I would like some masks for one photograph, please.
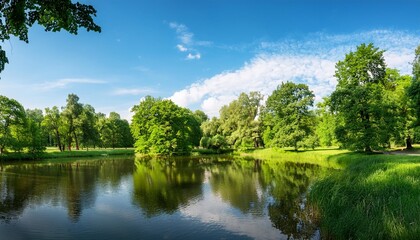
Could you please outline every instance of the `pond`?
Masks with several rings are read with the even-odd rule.
[[[251,159],[227,157],[171,158],[164,159],[150,158],[136,158],[131,156],[115,158],[105,157],[97,159],[71,160],[55,160],[39,162],[0,164],[0,239],[250,239],[272,239],[303,238],[318,239],[320,235],[312,208],[306,204],[306,194],[311,183],[327,170],[317,165],[284,161]]]

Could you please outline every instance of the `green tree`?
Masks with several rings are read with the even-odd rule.
[[[26,128],[25,134],[27,137],[26,141],[26,145],[28,149],[28,152],[35,156],[41,153],[45,150],[46,142],[46,131],[44,131],[42,124],[44,118],[42,110],[38,109],[26,109],[26,115],[27,119],[25,128]]]
[[[385,92],[385,87],[389,87],[386,76],[386,66],[383,55],[383,51],[377,48],[372,44],[360,44],[355,52],[351,52],[345,56],[345,60],[339,61],[336,65],[336,69],[335,76],[338,82],[336,89],[331,96],[331,102],[332,110],[337,113],[340,123],[336,130],[337,140],[345,147],[354,150],[363,150],[367,152],[381,148],[389,142],[389,134],[391,125],[387,122],[392,122],[386,113],[387,105],[384,100]]]
[[[313,105],[314,99],[314,95],[305,84],[297,84],[290,82],[280,84],[267,99],[266,106],[262,115],[262,120],[265,127],[264,134],[264,142],[270,146],[275,147],[294,147],[295,151],[303,140],[311,134],[313,130],[312,128],[314,117],[313,113],[308,109]]]
[[[386,109],[387,114],[387,118],[393,120],[393,121],[386,126],[390,128],[389,133],[394,141],[399,145],[404,145],[405,143],[407,149],[412,149],[412,140],[414,136],[415,116],[415,112],[410,98],[408,94],[408,90],[412,81],[412,77],[408,75],[400,75],[397,69],[387,69],[386,73],[387,73],[388,82],[392,83],[392,87],[386,90],[385,100],[388,106]]]
[[[19,145],[18,141],[15,137],[21,137],[18,135],[13,137],[12,130],[13,127],[21,127],[25,124],[26,120],[26,116],[25,111],[22,105],[14,99],[10,99],[4,96],[0,95],[0,154],[4,153],[6,147],[11,147]]]
[[[237,148],[259,147],[262,143],[262,132],[257,116],[259,112],[262,99],[262,95],[258,92],[250,92],[249,94],[241,93],[237,99],[233,101],[228,105],[223,106],[220,110],[220,130],[223,136],[225,136],[228,144]]]
[[[117,112],[111,112],[108,118],[104,122],[102,127],[101,136],[103,143],[106,147],[110,147],[114,148],[119,147],[133,147],[133,139],[130,130],[129,124],[127,120],[123,120]]]
[[[214,117],[210,120],[208,120],[204,122],[202,122],[201,127],[203,134],[204,137],[210,137],[215,136],[215,135],[220,133],[219,129],[220,125],[220,121],[218,118]]]
[[[79,103],[79,97],[75,94],[69,94],[66,101],[67,103],[65,107],[63,107],[62,116],[64,120],[67,127],[66,136],[67,144],[69,152],[71,149],[72,144],[73,140],[75,141],[76,149],[77,150],[79,150],[79,141],[78,134],[79,130],[82,124],[80,117],[83,111],[83,104]]]
[[[329,97],[325,97],[322,102],[317,103],[316,118],[317,118],[316,125],[316,134],[319,140],[321,146],[331,146],[336,145],[337,141],[335,137],[336,117],[332,112],[330,108],[331,103]]]
[[[416,127],[420,127],[420,45],[416,48],[415,53],[415,58],[412,64],[413,64],[413,68],[412,73],[413,77],[410,85],[407,89],[407,93],[411,101],[411,105],[413,108],[415,112],[416,121],[415,124]]]
[[[55,107],[45,109],[45,114],[44,118],[42,122],[42,125],[46,128],[50,135],[53,135],[55,139],[55,143],[57,147],[58,147],[60,151],[64,151],[65,149],[63,142],[63,120],[60,114],[60,112],[57,106],[53,106]]]
[[[98,129],[96,128],[97,116],[95,112],[95,110],[91,105],[87,104],[83,105],[83,109],[81,114],[80,117],[81,127],[80,125],[81,135],[81,141],[82,145],[86,147],[88,149],[89,145],[94,147],[98,145],[100,136],[99,133]]]
[[[198,146],[201,134],[198,122],[191,111],[187,109],[178,106],[169,100],[156,99],[148,95],[140,104],[133,107],[134,115],[131,122],[131,131],[135,140],[136,151],[142,153],[147,153],[169,155],[176,154],[189,153],[193,146]]]
[[[204,112],[200,110],[196,110],[195,112],[194,110],[194,115],[197,119],[197,121],[201,124],[206,121],[210,119],[209,118]]]
[[[23,41],[28,42],[28,36],[29,28],[36,23],[44,27],[46,31],[55,31],[65,30],[72,34],[77,34],[79,28],[86,28],[87,31],[93,31],[100,32],[101,28],[93,22],[93,18],[96,14],[96,10],[91,5],[82,4],[78,2],[74,3],[70,0],[56,0],[52,1],[48,0],[2,0],[0,3],[0,40],[3,42],[14,36]],[[4,71],[5,65],[8,61],[5,51],[0,47],[0,72]]]

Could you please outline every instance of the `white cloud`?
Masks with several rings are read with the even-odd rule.
[[[201,54],[199,53],[193,54],[189,53],[186,58],[186,59],[191,60],[197,60],[201,58]]]
[[[40,84],[36,84],[36,86],[35,87],[42,90],[50,90],[60,88],[64,88],[71,84],[103,84],[107,82],[105,81],[100,80],[85,78],[68,78],[64,79],[60,79],[56,81],[42,83]]]
[[[420,41],[420,35],[401,31],[384,31],[379,30],[345,35],[337,35],[315,34],[304,41],[288,40],[277,42],[261,42],[259,49],[259,53],[252,59],[239,69],[221,73],[193,84],[173,94],[170,98],[179,105],[187,107],[194,104],[199,104],[203,110],[210,116],[217,116],[219,108],[236,98],[242,92],[259,91],[266,96],[270,95],[275,88],[283,82],[290,81],[308,84],[316,96],[316,101],[320,101],[323,97],[328,95],[335,89],[336,83],[334,76],[336,62],[343,59],[348,52],[354,51],[359,44],[373,42],[376,47],[385,50],[384,57],[389,67],[398,69],[403,74],[411,73],[410,61],[414,58],[414,50]]]
[[[151,93],[155,92],[151,89],[147,88],[129,88],[131,89],[123,88],[118,88],[120,89],[116,89],[113,93],[113,95],[138,95]]]
[[[194,35],[193,33],[189,32],[188,28],[185,25],[174,22],[172,22],[168,25],[173,29],[175,29],[178,38],[183,44],[188,45],[192,43],[192,39]]]
[[[189,30],[184,24],[180,24],[176,22],[172,22],[168,24],[170,28],[175,30],[177,37],[180,42],[180,43],[176,45],[177,49],[181,52],[185,52],[188,53],[186,57],[187,60],[197,60],[201,58],[201,54],[200,53],[195,47],[209,46],[213,43],[209,41],[198,41],[194,40],[194,34],[191,32]]]
[[[244,214],[240,217],[237,216],[236,210],[230,204],[225,202],[218,194],[211,193],[210,186],[206,184],[204,187],[204,193],[201,200],[195,202],[191,202],[186,206],[179,210],[182,216],[196,220],[207,225],[215,225],[230,232],[236,233],[242,236],[248,237],[252,239],[286,239],[286,236],[273,226],[272,222],[265,216],[254,215],[250,213]]]
[[[180,44],[178,44],[177,47],[179,51],[184,52],[188,51],[188,48],[187,48]]]

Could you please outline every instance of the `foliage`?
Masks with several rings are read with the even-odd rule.
[[[313,123],[314,117],[309,108],[313,105],[314,99],[314,95],[305,84],[296,84],[289,81],[278,86],[268,98],[267,101],[266,106],[262,115],[262,120],[265,127],[264,134],[264,142],[271,147],[292,147],[296,150],[298,149],[299,143],[312,133],[313,130],[311,126]]]
[[[257,118],[263,96],[258,92],[250,92],[249,94],[241,93],[237,99],[233,101],[228,105],[223,106],[220,110],[220,120],[219,133],[225,137],[228,144],[237,148],[258,147],[262,145],[262,133],[260,124]]]
[[[105,118],[101,130],[101,135],[102,141],[103,146],[108,147],[116,148],[117,147],[132,147],[134,142],[130,131],[130,127],[128,121],[121,119],[119,114],[115,112],[110,112],[109,118]]]
[[[414,129],[415,115],[411,100],[407,93],[411,83],[412,83],[412,78],[408,75],[401,76],[397,69],[387,69],[387,74],[388,82],[393,84],[391,88],[386,89],[384,98],[384,102],[387,103],[386,113],[388,114],[385,117],[393,121],[388,121],[387,130],[393,141],[398,145],[406,145],[407,149],[412,149],[412,139],[414,135]]]
[[[379,149],[389,144],[389,132],[393,131],[393,126],[394,119],[388,114],[387,109],[392,108],[388,105],[390,102],[384,100],[385,92],[385,88],[390,85],[386,76],[386,66],[382,51],[370,44],[369,45],[361,44],[355,52],[351,52],[347,54],[344,60],[340,61],[336,64],[336,71],[335,75],[338,82],[336,89],[331,96],[331,105],[332,109],[337,115],[340,125],[336,127],[336,133],[337,139],[344,147],[355,150],[363,150],[369,152],[375,149]]]
[[[26,123],[26,114],[24,109],[22,105],[15,100],[0,95],[0,155],[4,153],[6,147],[11,147],[16,146],[20,151],[23,147],[22,140],[19,138],[21,134],[17,134]]]
[[[412,102],[412,107],[414,108],[417,121],[415,123],[416,126],[420,126],[420,45],[416,48],[415,53],[415,58],[412,64],[413,64],[413,68],[412,72],[413,76],[412,81],[410,85],[407,89],[407,93],[409,97]]]
[[[146,153],[168,155],[189,153],[193,146],[198,146],[202,135],[199,127],[199,123],[193,113],[189,110],[178,106],[169,100],[156,99],[148,95],[140,104],[133,107],[134,115],[131,124],[131,131],[135,140],[136,151],[140,153]]]
[[[93,22],[93,18],[96,14],[96,10],[90,5],[82,4],[78,2],[74,3],[70,0],[56,0],[52,1],[46,0],[3,0],[0,4],[0,40],[3,42],[10,39],[12,35],[23,41],[28,42],[28,36],[29,28],[36,23],[44,27],[46,31],[51,31],[55,32],[63,29],[73,34],[77,34],[79,28],[86,28],[87,31],[93,31],[100,32],[101,28]],[[5,65],[8,61],[5,51],[0,47],[0,72],[4,71]]]
[[[58,107],[54,106],[55,107],[45,109],[45,115],[43,120],[41,124],[46,130],[49,134],[50,136],[54,136],[55,138],[54,142],[55,142],[56,147],[57,145],[60,151],[64,151],[64,141],[63,143],[64,127],[63,120],[61,117]],[[51,140],[50,145],[54,144],[51,144]]]
[[[325,97],[322,102],[317,103],[316,118],[316,128],[315,132],[321,146],[333,146],[337,144],[337,141],[335,137],[335,130],[337,123],[335,114],[331,112],[330,105],[330,97]]]

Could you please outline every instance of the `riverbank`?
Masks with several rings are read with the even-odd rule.
[[[247,154],[255,157],[288,159],[288,161],[301,161],[310,162],[340,170],[330,172],[318,180],[312,187],[309,193],[308,200],[319,213],[319,220],[323,239],[418,239],[420,232],[420,157],[416,154],[418,149],[411,151],[393,151],[382,154],[374,154],[368,155],[361,153],[353,153],[340,150],[326,149],[311,151],[293,152],[265,149],[267,150],[258,150]]]
[[[96,157],[103,156],[126,155],[134,155],[134,148],[120,149],[101,149],[77,150],[60,152],[60,151],[51,148],[46,151],[42,153],[35,155],[27,153],[11,153],[0,155],[0,161],[9,161],[32,160],[38,160],[60,158],[67,158]]]

